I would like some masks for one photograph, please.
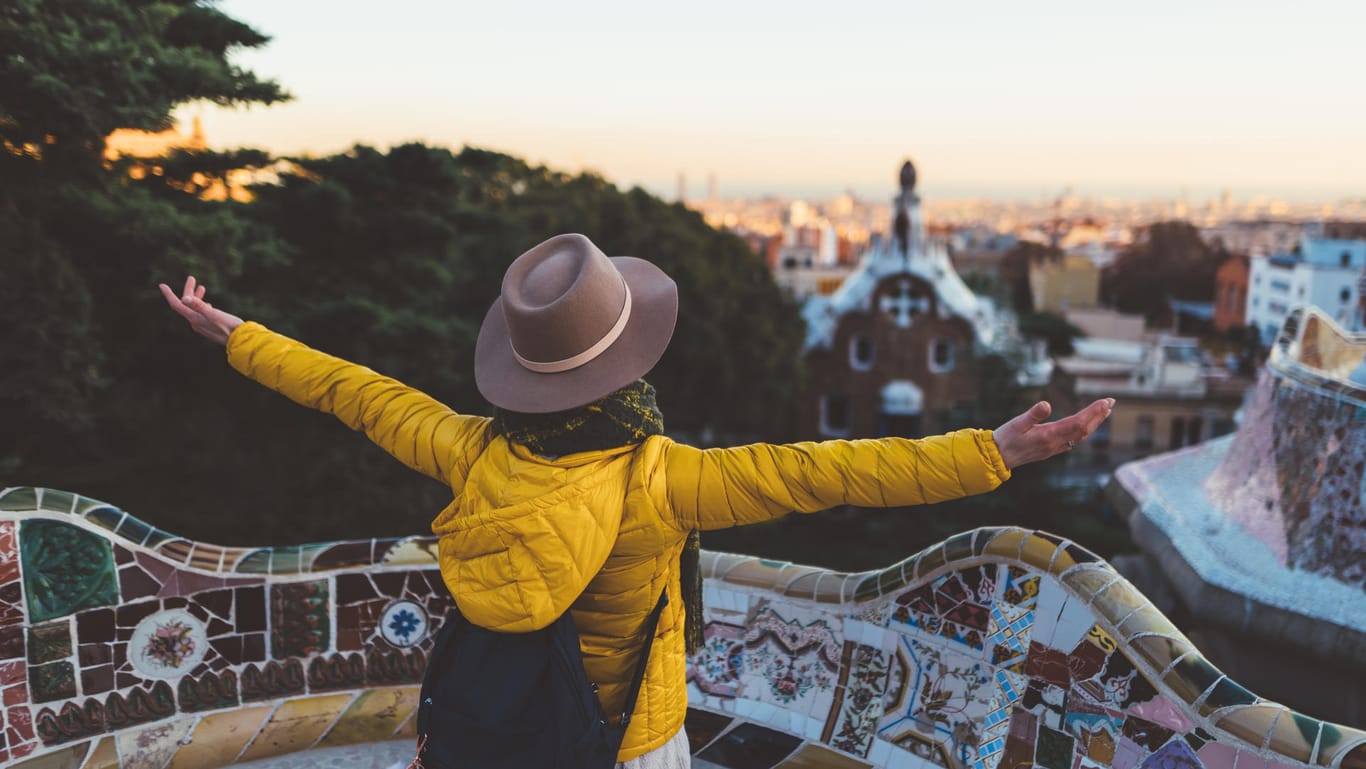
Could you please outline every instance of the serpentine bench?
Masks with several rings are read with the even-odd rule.
[[[947,769],[1280,769],[1366,769],[1366,733],[1313,718],[1259,698],[1222,674],[1150,603],[1110,566],[1075,543],[1019,528],[986,528],[963,533],[880,572],[848,574],[727,554],[704,553],[706,640],[689,667],[689,735],[697,767],[943,767]],[[64,491],[23,487],[0,490],[0,632],[1,762],[17,769],[207,769],[309,749],[411,737],[418,688],[435,626],[451,602],[437,572],[433,538],[419,537],[252,549],[217,547],[157,530],[116,507]]]

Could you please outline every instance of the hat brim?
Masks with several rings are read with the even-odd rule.
[[[676,283],[653,263],[634,257],[610,257],[631,291],[632,308],[625,328],[618,339],[592,361],[568,371],[548,374],[534,372],[522,366],[514,357],[501,299],[495,300],[485,316],[477,339],[475,353],[475,380],[480,393],[497,408],[526,413],[548,413],[568,410],[591,403],[641,378],[655,366],[669,344],[677,320],[678,294]]]

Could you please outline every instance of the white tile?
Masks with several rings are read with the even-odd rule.
[[[761,703],[757,704],[754,717],[761,722],[771,725],[783,730],[787,728],[789,711],[784,710],[769,703]]]
[[[1095,624],[1095,617],[1091,609],[1079,598],[1074,597],[1064,603],[1052,633],[1051,639],[1047,642],[1050,647],[1069,653],[1084,639],[1089,631]],[[1036,634],[1034,638],[1040,640]]]
[[[721,606],[720,591],[715,585],[708,582],[703,585],[703,596],[704,606]]]
[[[884,740],[875,738],[868,756],[869,761],[879,766],[886,766],[889,760],[893,746]]]
[[[893,745],[890,750],[888,759],[885,765],[888,769],[918,769],[913,760],[915,757],[910,753]]]
[[[819,741],[822,736],[824,728],[824,722],[818,719],[806,717],[805,729],[803,733],[806,739],[813,741]]]
[[[1067,598],[1067,592],[1058,582],[1047,576],[1041,576],[1039,583],[1039,595],[1034,611],[1034,623],[1030,639],[1046,645],[1051,636]]]
[[[749,718],[753,717],[758,708],[760,703],[745,699],[734,699],[734,712],[738,715]]]

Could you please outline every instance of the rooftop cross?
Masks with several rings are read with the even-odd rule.
[[[880,303],[881,310],[895,315],[897,325],[902,328],[908,328],[914,315],[930,311],[930,303],[927,297],[912,298],[911,293],[911,285],[909,281],[903,279],[898,286],[898,293],[893,296],[882,296]]]

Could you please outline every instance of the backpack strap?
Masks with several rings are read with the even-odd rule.
[[[663,610],[668,602],[666,586],[646,623],[646,633],[642,650],[623,709],[621,716],[620,726],[624,728],[628,725],[634,712],[639,691],[642,685],[657,626]]]

